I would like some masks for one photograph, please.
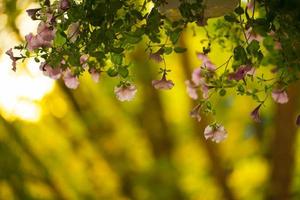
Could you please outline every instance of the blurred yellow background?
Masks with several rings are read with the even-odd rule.
[[[277,193],[278,184],[287,187],[291,192],[290,199],[300,199],[300,143],[296,127],[291,129],[300,100],[296,98],[283,108],[270,102],[263,109],[262,115],[264,120],[262,124],[254,124],[248,115],[256,105],[249,97],[236,97],[232,91],[223,98],[216,96],[213,100],[217,110],[216,120],[225,126],[229,134],[227,139],[220,144],[214,144],[210,141],[204,141],[203,130],[212,119],[204,116],[200,124],[188,116],[195,103],[191,101],[186,93],[184,81],[190,78],[190,72],[201,64],[194,53],[201,50],[203,46],[200,41],[206,36],[204,31],[192,26],[185,31],[180,43],[188,48],[188,52],[184,54],[173,54],[166,57],[167,66],[172,70],[169,77],[175,82],[175,87],[170,91],[156,91],[151,84],[151,80],[160,78],[157,72],[160,66],[150,61],[141,44],[129,57],[135,64],[132,70],[139,93],[132,102],[122,103],[116,100],[113,89],[117,82],[103,75],[99,84],[95,84],[88,74],[80,78],[80,88],[74,91],[67,89],[60,81],[56,82],[42,75],[37,64],[32,60],[19,65],[16,73],[11,70],[11,62],[4,51],[20,43],[26,33],[36,30],[37,23],[26,16],[25,9],[37,6],[31,0],[1,0],[0,5],[0,162],[0,200],[19,199],[76,199],[125,200],[129,199],[146,200],[173,200],[177,199],[204,200],[254,200],[267,199],[270,193]],[[230,54],[215,46],[211,58],[215,64],[223,64]],[[213,24],[214,20],[209,20],[209,25]],[[284,108],[288,114],[282,114]]]

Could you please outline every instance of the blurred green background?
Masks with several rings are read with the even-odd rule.
[[[95,84],[87,73],[81,80],[81,86],[75,91],[67,89],[62,82],[55,82],[42,75],[37,64],[32,61],[19,65],[17,73],[10,71],[11,63],[5,51],[22,41],[25,34],[36,29],[37,22],[32,22],[25,12],[27,8],[37,6],[29,0],[0,0],[0,195],[0,200],[22,199],[59,199],[140,200],[221,200],[300,199],[300,141],[294,124],[300,101],[299,88],[293,84],[289,91],[290,101],[287,105],[276,105],[269,101],[262,113],[264,123],[254,124],[248,115],[256,105],[251,99],[228,94],[223,98],[216,96],[213,101],[217,110],[216,120],[225,126],[229,134],[227,139],[218,145],[204,139],[203,130],[212,119],[207,116],[199,123],[189,117],[189,111],[195,106],[186,93],[184,81],[190,78],[191,71],[202,63],[195,56],[195,51],[201,51],[202,47],[201,40],[205,38],[205,32],[192,26],[185,31],[180,41],[181,45],[189,48],[186,54],[166,56],[166,62],[171,71],[169,78],[175,82],[175,87],[170,91],[157,91],[151,85],[151,80],[160,78],[157,72],[160,66],[150,61],[144,51],[142,43],[129,57],[135,64],[132,70],[138,89],[138,95],[132,102],[122,103],[115,99],[113,89],[117,82],[103,75],[99,84]],[[229,54],[216,46],[211,57],[214,63],[221,64],[228,58]],[[215,20],[208,20],[211,25]]]

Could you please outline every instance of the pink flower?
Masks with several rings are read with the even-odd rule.
[[[41,39],[45,41],[46,42],[50,42],[55,38],[56,30],[52,27],[43,22],[40,22],[38,26],[37,33],[38,33],[37,36],[43,38]]]
[[[289,98],[288,100],[288,96],[286,92],[287,91],[281,90],[276,90],[272,92],[272,97],[274,101],[280,104],[284,104],[288,102]]]
[[[216,66],[212,63],[206,54],[201,53],[197,53],[198,60],[199,59],[201,60],[204,67],[205,68],[210,71],[214,71],[216,70]]]
[[[79,29],[80,23],[78,22],[74,23],[71,23],[68,28],[67,31],[67,36],[70,41],[70,42],[74,43],[77,39],[79,35]]]
[[[247,9],[250,9],[252,13],[254,10],[254,2],[255,1],[251,0],[247,3],[247,6],[246,4]]]
[[[35,36],[31,33],[27,35],[26,34],[25,39],[27,43],[27,48],[29,51],[33,51],[33,50],[37,49],[43,45],[40,45],[44,43],[42,39],[42,38]],[[50,44],[47,44],[48,47],[50,47]]]
[[[134,85],[130,84],[131,85],[124,85],[117,87],[115,87],[114,91],[116,95],[117,99],[123,102],[124,101],[131,101],[134,97],[137,91],[136,87]]]
[[[195,100],[198,99],[197,89],[198,87],[196,86],[188,80],[185,81],[186,86],[186,90],[188,94],[190,97],[191,98]]]
[[[60,0],[59,4],[59,8],[63,11],[65,11],[69,9],[70,8],[70,4],[69,0]]]
[[[208,99],[209,95],[209,88],[206,84],[202,84],[201,87],[202,91],[202,95],[204,99]]]
[[[32,51],[40,47],[51,47],[52,45],[51,43],[55,36],[55,32],[57,32],[53,28],[48,26],[46,23],[42,22],[40,22],[37,32],[38,34],[35,36],[31,33],[25,36],[25,38],[27,42],[27,47],[29,51]]]
[[[201,104],[199,104],[195,107],[194,107],[190,113],[190,115],[192,118],[196,118],[199,123],[201,120],[200,112],[201,106]]]
[[[261,42],[263,39],[264,38],[260,35],[252,31],[251,27],[250,30],[249,28],[246,32],[246,37],[247,37],[249,42],[253,42],[251,41],[255,40],[259,42]]]
[[[13,55],[12,48],[10,48],[10,49],[6,51],[6,53],[10,58],[12,61],[12,70],[15,71],[16,71],[16,61],[20,58],[18,58]]]
[[[56,80],[60,78],[61,76],[61,72],[62,72],[60,67],[53,68],[53,67],[48,64],[44,62],[42,64],[41,62],[40,68],[41,72],[42,70],[44,75]]]
[[[89,71],[94,82],[98,83],[99,82],[100,74],[95,68],[91,68],[90,71]]]
[[[81,54],[80,60],[80,64],[83,64],[87,62],[89,58],[89,55],[87,54],[83,54],[82,56]]]
[[[71,89],[76,89],[79,85],[79,81],[77,76],[73,75],[70,69],[68,67],[67,69],[64,73],[64,77],[63,78],[66,86]]]
[[[154,53],[150,53],[149,58],[157,62],[158,63],[162,62],[163,60],[162,56],[161,56],[163,52],[161,51],[163,50],[158,50],[158,51]]]
[[[255,108],[251,113],[251,115],[252,119],[256,122],[260,122],[261,121],[259,112],[260,108],[262,105],[261,103],[260,105]]]
[[[152,85],[153,85],[155,89],[159,89],[166,90],[172,89],[174,85],[173,81],[169,80],[166,79],[166,75],[165,72],[160,80],[154,80],[152,81]]]
[[[236,71],[237,72],[231,73],[230,73],[228,77],[230,81],[231,80],[235,80],[238,81],[244,79],[247,74],[254,69],[253,68],[253,67],[249,65],[243,65],[239,67]]]
[[[224,127],[224,126],[217,124],[213,124],[215,125],[209,125],[205,128],[204,133],[205,140],[206,139],[210,139],[214,142],[218,143],[222,141],[227,138],[227,132]]]
[[[282,46],[280,42],[279,41],[275,41],[274,45],[274,49],[277,50],[282,50]]]
[[[202,70],[199,66],[199,68],[197,68],[193,71],[192,75],[192,79],[193,83],[195,83],[196,86],[198,86],[205,83],[205,80],[202,74]]]

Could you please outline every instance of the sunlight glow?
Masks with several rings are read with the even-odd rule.
[[[11,60],[4,52],[18,43],[17,41],[12,38],[14,35],[3,30],[0,34],[5,36],[7,42],[1,44],[2,54],[0,58],[0,113],[8,120],[13,120],[18,119],[35,122],[39,120],[42,112],[41,106],[39,102],[44,96],[53,90],[54,81],[47,77],[45,77],[39,69],[39,64],[31,60],[23,64],[19,60],[18,65],[17,72],[13,72],[11,69]],[[37,26],[36,22],[32,22],[25,12],[19,18],[17,23],[22,37],[29,32],[35,32]]]

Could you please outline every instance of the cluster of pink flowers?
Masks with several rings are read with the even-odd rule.
[[[201,53],[197,53],[197,57],[201,60],[202,60],[202,66],[198,68],[195,69],[192,74],[192,80],[186,80],[185,83],[187,88],[187,92],[190,97],[195,100],[199,98],[198,91],[202,91],[202,95],[204,99],[207,99],[209,95],[209,87],[207,82],[205,81],[209,78],[213,76],[216,69],[215,65],[211,62],[207,55]]]

